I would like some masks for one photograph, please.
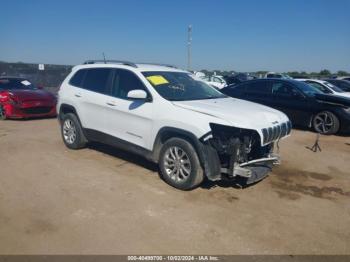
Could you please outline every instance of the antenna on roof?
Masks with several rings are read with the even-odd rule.
[[[107,63],[106,60],[104,52],[101,54],[103,55],[103,59],[105,64]]]

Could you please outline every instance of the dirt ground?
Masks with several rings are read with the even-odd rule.
[[[24,121],[0,121],[0,254],[7,254],[350,254],[350,137],[321,137],[322,152],[314,153],[305,147],[312,146],[315,139],[315,133],[294,130],[289,138],[280,143],[282,165],[263,181],[244,189],[236,188],[233,183],[205,184],[201,188],[188,192],[177,191],[159,179],[156,166],[142,159],[106,146],[93,145],[89,148],[77,151],[68,150],[63,144],[56,119]]]

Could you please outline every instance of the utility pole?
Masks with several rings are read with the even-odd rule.
[[[189,72],[191,69],[191,53],[192,49],[191,51],[192,45],[192,25],[189,25],[188,28],[188,41],[187,45],[188,49],[188,63],[187,68]]]

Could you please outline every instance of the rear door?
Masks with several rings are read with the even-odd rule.
[[[246,85],[245,91],[244,92],[244,96],[247,100],[255,102],[261,104],[269,106],[270,104],[271,99],[272,95],[271,86],[269,81],[254,81],[252,82],[248,82]]]
[[[243,84],[239,84],[237,85],[231,85],[226,87],[221,90],[220,91],[225,94],[231,97],[239,98],[240,99],[244,99],[244,95],[245,85]]]
[[[270,101],[272,98],[271,84],[267,81],[248,81],[243,83],[236,85],[230,86],[223,89],[222,92],[227,95],[230,96],[250,101],[270,106]]]
[[[78,105],[78,113],[82,124],[84,128],[89,129],[96,130],[102,132],[106,132],[106,110],[107,106],[106,101],[108,101],[111,86],[112,74],[113,70],[110,68],[93,68],[89,69],[85,69],[86,71],[80,88],[75,89],[74,96]]]
[[[107,133],[122,140],[151,150],[153,145],[149,139],[151,134],[153,123],[153,105],[151,96],[146,87],[138,76],[134,72],[124,69],[114,69],[111,93],[111,96],[107,102],[108,106],[105,113],[108,120],[106,123]],[[138,90],[140,89],[146,91],[148,94],[148,99],[144,100],[135,100],[127,98],[128,92],[132,90]]]

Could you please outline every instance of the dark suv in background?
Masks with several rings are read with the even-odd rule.
[[[299,81],[287,79],[258,79],[244,82],[238,85],[228,86],[220,91],[229,96],[251,101],[272,107],[285,113],[291,120],[294,126],[307,127],[311,127],[317,132],[324,134],[334,134],[340,132],[350,132],[350,99],[337,96],[328,95],[323,93],[314,87]]]

